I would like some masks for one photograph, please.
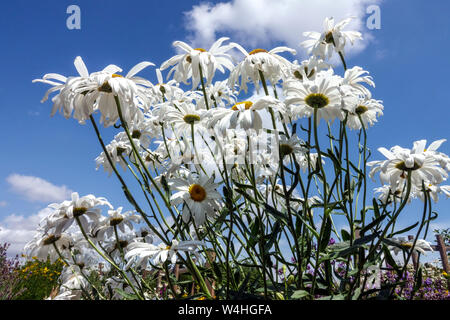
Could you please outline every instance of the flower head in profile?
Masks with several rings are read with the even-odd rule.
[[[183,89],[179,88],[179,84],[174,79],[164,82],[162,74],[160,69],[156,69],[157,81],[159,82],[151,87],[151,91],[154,99],[156,103],[161,103],[167,100],[170,101],[175,98],[181,96],[183,93]]]
[[[265,80],[269,81],[274,85],[286,75],[292,63],[278,54],[282,52],[288,52],[295,55],[296,54],[296,50],[286,47],[277,47],[269,51],[260,48],[247,52],[243,47],[236,43],[232,44],[245,55],[244,59],[236,66],[230,74],[228,81],[229,86],[233,89],[237,82],[241,91],[242,89],[247,93],[248,88],[246,83],[251,82],[254,84],[257,93],[260,87],[259,82],[261,79],[260,73],[262,73]]]
[[[184,53],[175,56],[166,61],[161,65],[160,69],[163,70],[173,66],[169,72],[167,78],[168,78],[173,74],[174,80],[187,84],[187,80],[192,78],[192,88],[196,88],[199,84],[202,76],[206,79],[206,85],[210,84],[217,69],[223,73],[225,72],[224,66],[230,71],[234,66],[230,55],[225,52],[229,51],[234,45],[224,45],[222,44],[230,38],[222,37],[212,44],[212,46],[207,50],[200,48],[193,48],[186,43],[181,41],[174,41],[173,46],[177,47],[184,51]]]
[[[292,136],[288,138],[284,135],[280,135],[279,146],[279,153],[280,159],[284,159],[283,158],[291,155],[295,155],[300,156],[304,155],[307,149],[305,147],[305,142],[298,137],[297,135],[293,134]]]
[[[299,64],[297,60],[292,63],[290,72],[286,76],[285,81],[294,78],[301,81],[314,80],[317,74],[321,71],[330,68],[331,66],[323,61],[323,60],[315,56],[311,56],[308,60],[304,60]]]
[[[33,83],[38,82],[44,83],[54,86],[48,90],[41,101],[44,102],[48,99],[49,95],[55,92],[59,92],[52,98],[53,106],[50,116],[53,116],[58,110],[63,113],[64,117],[68,118],[73,115],[80,123],[84,123],[94,111],[94,107],[93,104],[87,104],[85,98],[86,91],[84,90],[85,86],[92,84],[92,77],[99,74],[107,75],[111,75],[117,72],[121,72],[122,69],[114,65],[109,65],[100,72],[89,74],[88,70],[83,60],[80,56],[77,56],[74,61],[74,65],[79,74],[79,76],[66,77],[62,75],[54,73],[45,74],[42,79],[37,79],[33,80]]]
[[[64,201],[61,203],[54,203],[49,205],[54,211],[51,215],[46,218],[47,222],[47,227],[55,227],[55,234],[57,235],[66,230],[76,221],[80,223],[82,227],[86,232],[90,232],[93,226],[99,223],[101,217],[102,219],[100,206],[106,206],[113,210],[112,205],[108,202],[106,198],[96,197],[91,194],[82,197],[81,198],[77,192],[73,192],[71,201]]]
[[[24,248],[24,252],[26,252],[27,256],[34,257],[41,261],[47,261],[48,257],[52,263],[56,261],[59,257],[57,250],[62,254],[68,256],[70,255],[68,251],[69,247],[73,245],[73,240],[70,234],[53,232],[42,232],[42,230],[37,232],[33,239],[26,244]]]
[[[410,240],[405,237],[402,237],[398,238],[388,238],[389,241],[395,243],[395,245],[393,245],[389,246],[390,249],[394,251],[395,255],[403,250],[411,250],[411,249],[420,253],[426,255],[426,251],[434,251],[429,242],[423,239],[417,239],[417,240],[414,246],[414,239]]]
[[[101,165],[104,169],[110,176],[113,171],[113,166],[116,166],[118,164],[122,167],[123,171],[127,169],[127,165],[125,161],[124,162],[124,157],[128,156],[132,151],[132,147],[128,138],[129,137],[124,137],[124,132],[121,132],[115,136],[115,137],[106,147],[108,155],[103,151],[95,160],[96,164],[96,169],[97,171]]]
[[[184,178],[175,178],[171,180],[171,189],[176,192],[169,198],[173,205],[183,204],[183,211],[182,216],[183,222],[188,223],[192,217],[197,226],[203,225],[207,218],[215,216],[221,206],[220,202],[222,198],[221,194],[217,190],[218,184],[214,183],[214,176],[210,177],[204,175],[196,176],[193,174],[189,174]]]
[[[150,103],[148,91],[153,85],[148,81],[135,75],[149,66],[155,65],[147,60],[136,65],[124,76],[116,73],[112,74],[104,73],[99,73],[91,77],[91,81],[79,89],[84,92],[85,98],[87,105],[94,105],[95,109],[100,111],[101,115],[100,121],[107,127],[116,123],[119,118],[119,114],[116,99],[117,98],[120,104],[123,117],[126,122],[130,122],[138,117],[142,117],[142,113],[140,109],[147,109]]]
[[[279,119],[279,113],[284,114],[286,109],[283,102],[270,96],[264,96],[254,102],[250,101],[241,101],[236,103],[230,108],[213,108],[207,112],[207,127],[216,128],[222,133],[229,129],[236,129],[238,128],[246,130],[252,129],[259,132],[263,127],[263,123],[261,111],[266,110],[273,109],[275,118]]]
[[[130,230],[133,230],[133,223],[137,223],[141,222],[142,217],[130,211],[122,213],[123,207],[119,207],[116,209],[108,210],[108,217],[102,220],[93,232],[94,234],[98,233],[98,238],[102,239],[104,236],[108,237],[112,237],[115,229],[124,233]]]
[[[163,243],[156,245],[150,243],[138,242],[134,242],[128,245],[128,250],[125,255],[125,259],[128,260],[127,269],[134,264],[139,266],[144,269],[145,269],[150,261],[154,265],[156,265],[169,261],[174,264],[177,260],[177,252],[183,252],[196,253],[197,247],[201,245],[206,245],[200,241],[183,241],[173,240],[170,246]]]
[[[346,31],[342,30],[351,22],[352,18],[345,19],[336,24],[335,23],[334,18],[330,18],[326,17],[323,23],[323,33],[315,32],[304,32],[303,35],[307,37],[311,38],[301,43],[301,45],[308,50],[308,54],[315,55],[324,59],[326,58],[330,59],[334,51],[344,54],[344,48],[348,40],[353,44],[356,39],[362,39],[361,33],[356,31]]]
[[[441,167],[439,162],[433,153],[424,151],[426,140],[415,141],[413,149],[403,148],[399,146],[395,146],[388,150],[385,148],[380,148],[377,150],[385,156],[387,160],[376,161],[368,162],[367,165],[373,167],[370,172],[370,177],[373,177],[375,173],[380,172],[381,181],[390,185],[392,190],[396,190],[405,184],[409,175],[410,177],[412,186],[422,190],[422,183],[438,185],[446,179],[448,175],[445,169]]]
[[[352,101],[346,104],[342,109],[348,111],[346,124],[349,128],[358,130],[364,127],[366,130],[369,126],[373,126],[377,121],[377,117],[383,115],[383,108],[382,101],[378,100],[363,98],[354,96],[353,99],[346,99]]]

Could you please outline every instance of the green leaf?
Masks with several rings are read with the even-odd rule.
[[[322,238],[320,242],[319,249],[320,251],[324,251],[326,248],[328,246],[331,235],[331,231],[332,227],[331,219],[327,214],[325,222],[325,227],[324,232]]]
[[[137,296],[135,294],[131,294],[126,292],[119,288],[114,289],[126,300],[137,300]]]
[[[417,271],[417,274],[416,281],[414,285],[413,292],[414,292],[420,289],[422,285],[423,279],[422,271],[422,267],[421,265]]]
[[[289,223],[288,222],[288,220],[285,214],[279,211],[266,203],[265,202],[264,207],[268,213],[269,213],[276,219],[281,221],[285,224]]]
[[[239,189],[234,189],[245,198],[247,198],[245,199],[252,203],[259,206],[258,202],[252,197],[249,195],[248,194],[245,190]]]
[[[358,299],[361,294],[361,288],[359,288],[361,287],[357,288],[352,296],[352,300],[358,300]]]
[[[379,216],[366,226],[361,229],[360,232],[361,234],[365,234],[364,233],[377,225],[385,219],[387,215],[382,215],[380,216]]]
[[[379,207],[377,202],[375,198],[373,198],[373,204],[374,214],[377,219],[380,215]]]
[[[278,237],[278,235],[282,230],[281,225],[280,227],[280,222],[277,220],[274,225],[273,228],[273,230],[271,234],[267,235],[267,240],[264,246],[264,250],[266,251],[269,251],[270,249],[274,244]]]
[[[296,290],[298,291],[294,291],[294,292],[291,296],[290,298],[293,299],[300,299],[305,297],[310,296],[310,293],[304,290]]]
[[[212,263],[214,272],[216,276],[218,282],[221,283],[222,281],[222,273],[219,266],[216,262],[213,261]]]
[[[399,268],[397,264],[391,254],[390,250],[385,246],[383,246],[383,250],[385,258],[387,263],[391,266],[398,272],[399,270]]]
[[[252,247],[257,243],[261,231],[260,226],[261,228],[261,223],[259,217],[255,217],[255,219],[251,222],[250,227],[250,235],[248,243],[249,246]]]
[[[416,227],[419,223],[420,222],[418,222],[414,224],[401,230],[394,232],[396,233],[391,234],[390,238],[391,237],[393,237],[395,235],[405,233],[410,230]]]
[[[341,229],[342,240],[343,239],[345,241],[350,241],[351,237],[351,236],[348,231],[344,230],[346,229]]]

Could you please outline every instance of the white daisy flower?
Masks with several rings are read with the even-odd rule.
[[[345,92],[349,90],[353,90],[362,94],[365,98],[370,99],[371,97],[371,93],[362,83],[367,84],[375,88],[375,84],[373,81],[373,77],[364,74],[369,74],[369,72],[362,69],[361,67],[356,66],[346,70],[341,85],[341,89]]]
[[[222,198],[221,194],[216,190],[219,185],[214,182],[214,176],[210,177],[203,175],[195,178],[193,174],[189,174],[186,178],[177,178],[171,179],[171,189],[177,192],[171,196],[170,200],[175,207],[180,204],[184,204],[182,216],[183,222],[188,223],[191,218],[192,217],[196,225],[200,226],[206,221],[207,217],[212,217],[216,215],[216,212],[220,210],[220,202]]]
[[[318,153],[309,153],[309,161],[308,158],[308,153],[306,152],[298,156],[296,156],[297,163],[298,163],[302,171],[305,172],[310,168],[311,170],[312,171],[316,169],[318,158]],[[325,162],[322,158],[322,164],[325,164]]]
[[[266,96],[258,99],[256,102],[248,101],[244,101],[238,102],[230,108],[215,108],[208,111],[206,115],[207,119],[207,127],[212,128],[218,128],[221,133],[224,133],[226,130],[240,128],[246,130],[252,129],[259,132],[263,127],[263,121],[259,111],[271,108],[274,110],[274,116],[279,120],[279,113],[284,114],[286,109],[284,103],[270,96]]]
[[[400,203],[406,196],[406,190],[404,182],[403,184],[399,186],[394,190],[392,189],[390,185],[384,185],[380,187],[374,189],[374,192],[378,195],[377,199],[381,201],[384,204],[391,204],[395,202]],[[413,192],[416,190],[412,190],[410,197],[408,198],[408,202],[411,202],[412,198],[414,198],[414,196],[416,192]]]
[[[362,129],[361,120],[366,130],[369,126],[373,126],[376,121],[377,123],[377,117],[383,115],[383,108],[382,101],[378,100],[363,98],[354,96],[352,104],[343,105],[343,109],[349,111],[348,113],[346,125],[351,129],[355,129],[357,130]],[[349,99],[346,100],[349,101]]]
[[[450,185],[439,185],[427,184],[429,185],[425,185],[426,189],[429,193],[430,197],[432,198],[435,203],[437,203],[439,199],[439,195],[442,193],[443,194],[448,198],[450,197]],[[425,201],[425,196],[423,192],[418,192],[417,194],[419,198],[423,201]]]
[[[106,128],[116,123],[119,118],[118,108],[114,97],[117,96],[120,102],[123,115],[125,121],[130,122],[136,117],[142,117],[142,113],[139,108],[147,109],[150,103],[148,96],[148,89],[153,85],[147,80],[134,76],[145,68],[155,64],[145,61],[136,65],[129,71],[125,77],[121,75],[117,74],[99,73],[91,77],[91,81],[84,86],[76,89],[81,92],[86,92],[85,97],[87,105],[93,105],[101,112],[101,121]]]
[[[108,210],[108,217],[101,222],[93,231],[93,235],[94,234],[98,233],[98,238],[102,239],[105,235],[108,237],[112,237],[114,232],[114,228],[116,228],[123,233],[127,232],[127,228],[130,230],[134,230],[133,223],[139,224],[143,218],[139,215],[135,214],[131,211],[129,211],[122,213],[123,207],[119,207],[116,209]]]
[[[73,243],[73,239],[71,238],[70,234],[63,233],[49,232],[39,232],[33,237],[34,238],[25,245],[24,250],[27,256],[34,257],[41,261],[47,261],[48,257],[53,264],[58,258],[61,258],[54,247],[55,245],[63,256],[70,256],[67,249],[71,247]]]
[[[190,137],[192,134],[192,126],[196,127],[201,126],[201,122],[205,114],[206,110],[204,109],[197,109],[195,105],[188,102],[184,102],[179,104],[174,104],[174,106],[167,109],[164,118],[164,122],[170,124],[174,129],[175,133],[178,137],[182,136],[186,136]]]
[[[55,227],[55,233],[58,234],[68,229],[78,217],[80,221],[81,225],[86,232],[90,232],[92,229],[91,225],[96,225],[102,217],[101,214],[101,210],[98,206],[106,206],[113,210],[112,205],[108,202],[106,198],[100,197],[98,198],[91,194],[82,197],[81,198],[77,192],[73,192],[71,196],[73,200],[69,201],[65,201],[59,204],[55,203],[48,206],[56,211],[49,219],[51,225]]]
[[[307,150],[305,147],[305,142],[299,138],[298,137],[297,135],[293,134],[289,139],[284,135],[280,135],[279,146],[279,154],[280,158],[283,158],[290,155],[302,156],[306,151]]]
[[[234,88],[235,84],[239,83],[239,91],[243,90],[247,93],[248,88],[247,85],[248,81],[253,83],[257,92],[259,91],[260,70],[262,72],[266,80],[270,81],[274,86],[283,77],[291,66],[291,62],[279,55],[277,53],[285,52],[289,52],[294,55],[296,54],[296,50],[286,47],[277,47],[269,51],[262,49],[257,49],[247,52],[243,47],[236,43],[232,44],[246,56],[234,69],[230,74],[228,81],[229,87]]]
[[[223,42],[230,39],[225,37],[222,37],[212,44],[209,50],[206,50],[202,48],[193,48],[184,42],[180,41],[176,41],[172,44],[185,52],[185,53],[177,55],[164,62],[159,69],[163,70],[172,66],[174,67],[169,72],[167,78],[169,78],[173,72],[174,79],[178,82],[182,82],[186,84],[188,79],[192,77],[192,89],[196,88],[200,82],[200,69],[201,67],[203,77],[206,78],[206,85],[210,84],[217,69],[223,73],[225,72],[224,67],[230,70],[234,67],[231,56],[226,53],[229,50],[234,46],[230,44],[222,46]]]
[[[314,80],[319,71],[332,67],[321,59],[315,56],[311,56],[308,60],[304,60],[299,65],[296,59],[291,66],[291,69],[286,78],[285,81],[292,78],[295,78],[301,81],[308,80]]]
[[[306,82],[294,81],[290,81],[284,84],[285,99],[285,103],[294,119],[301,117],[312,117],[314,114],[314,110],[317,109],[317,122],[319,122],[322,118],[326,120],[334,120],[337,116],[341,121],[343,118],[343,114],[341,108],[341,95],[337,85],[333,82],[337,82],[331,76],[325,75],[326,76],[317,77],[315,80]]]
[[[416,251],[426,255],[426,251],[434,251],[431,246],[431,244],[427,241],[423,239],[418,239],[414,247],[414,249],[413,246],[414,238],[413,240],[409,240],[405,237],[401,237],[397,238],[388,238],[388,240],[397,244],[397,246],[388,246],[389,249],[394,251],[395,255],[402,251],[402,248],[410,250],[412,247],[415,252]]]
[[[326,17],[324,21],[323,26],[324,31],[322,33],[316,32],[304,32],[303,35],[310,38],[312,38],[301,43],[301,46],[307,49],[309,54],[315,55],[324,59],[331,58],[334,51],[344,53],[344,48],[348,39],[353,44],[356,39],[362,39],[361,33],[356,31],[343,31],[342,29],[349,24],[352,18],[345,19],[335,25],[334,18],[330,18]]]
[[[155,98],[156,96],[156,103],[162,103],[160,102],[170,101],[183,94],[183,90],[178,86],[178,82],[174,80],[171,80],[165,83],[162,76],[160,69],[156,69],[157,80],[158,82],[157,84],[152,86],[151,90]]]
[[[132,147],[128,138],[125,133],[118,133],[115,137],[106,147],[109,156],[114,165],[119,164],[125,172],[127,165],[121,156],[125,157],[132,153]],[[108,172],[109,177],[113,171],[113,169],[104,151],[95,159],[96,165],[96,170],[98,170],[100,166],[103,166],[104,171]],[[136,138],[137,142],[140,141]]]
[[[416,153],[424,152],[425,153],[433,156],[439,163],[442,168],[448,171],[450,171],[450,157],[447,155],[443,153],[437,151],[437,150],[442,144],[442,143],[446,142],[446,139],[442,139],[432,142],[427,148],[426,145],[426,140],[421,140],[414,142],[413,150]]]
[[[383,183],[390,183],[392,190],[397,190],[398,186],[402,184],[407,177],[407,173],[411,175],[411,184],[420,189],[422,188],[422,182],[434,184],[439,184],[448,177],[447,171],[442,168],[437,160],[432,154],[424,152],[418,146],[419,144],[415,143],[416,147],[411,150],[397,146],[393,147],[389,150],[385,148],[379,148],[378,151],[384,155],[388,160],[367,162],[367,165],[373,167],[368,175],[373,178],[374,174],[381,171],[380,177]]]
[[[233,90],[227,85],[227,79],[222,81],[216,81],[214,84],[207,87],[206,90],[208,98],[218,107],[225,107],[228,103],[233,105],[236,101],[237,97],[233,94]],[[198,105],[206,109],[206,107],[203,107],[204,103],[204,99],[198,99]]]
[[[172,244],[168,246],[161,242],[158,246],[149,243],[137,242],[130,243],[127,253],[125,255],[125,259],[129,261],[125,269],[128,269],[131,265],[136,264],[145,270],[150,259],[152,264],[157,265],[165,262],[168,260],[173,264],[175,264],[177,260],[177,253],[181,251],[193,253],[195,254],[198,246],[205,245],[202,241],[182,241],[172,240]]]
[[[53,104],[51,115],[52,117],[58,110],[62,112],[65,118],[69,118],[73,112],[73,117],[81,123],[84,123],[94,111],[94,105],[86,103],[85,98],[86,91],[83,89],[79,90],[92,82],[92,77],[98,74],[110,75],[123,70],[115,65],[109,65],[100,72],[89,74],[88,70],[81,57],[75,57],[74,63],[75,67],[79,74],[77,77],[70,77],[68,78],[59,74],[52,73],[44,75],[42,79],[37,79],[33,80],[33,83],[40,82],[52,85],[53,87],[48,90],[41,101],[41,102],[45,102],[51,93],[60,91],[57,95],[52,98]]]

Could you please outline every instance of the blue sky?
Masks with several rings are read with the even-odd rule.
[[[40,100],[48,87],[42,84],[31,84],[33,80],[50,71],[68,76],[77,74],[72,62],[77,55],[82,56],[90,72],[97,71],[111,63],[121,66],[125,72],[139,62],[146,60],[158,65],[176,53],[171,43],[176,40],[206,45],[211,34],[217,38],[226,35],[246,48],[261,47],[269,49],[278,45],[289,45],[299,50],[299,60],[303,55],[298,45],[304,39],[301,35],[303,31],[321,31],[321,24],[325,16],[343,17],[348,13],[356,15],[363,24],[359,29],[367,39],[348,55],[347,62],[349,66],[358,65],[371,72],[377,87],[372,90],[374,98],[383,100],[385,110],[377,125],[369,129],[369,146],[373,151],[372,160],[384,158],[375,150],[379,147],[399,145],[410,148],[415,140],[426,139],[430,142],[443,138],[449,139],[450,103],[448,97],[448,87],[450,22],[448,18],[450,2],[443,0],[435,0],[432,5],[424,1],[370,1],[350,0],[341,6],[330,0],[314,1],[298,1],[292,10],[277,11],[277,3],[289,6],[290,1],[260,0],[258,7],[254,6],[255,0],[241,0],[225,1],[220,6],[217,1],[201,6],[199,1],[119,1],[115,0],[63,1],[26,1],[2,2],[0,13],[0,38],[3,45],[0,55],[2,76],[0,80],[0,108],[2,123],[0,137],[4,144],[0,169],[0,230],[0,241],[17,241],[16,251],[22,243],[22,238],[30,234],[29,224],[38,220],[31,218],[53,201],[46,194],[46,187],[64,194],[74,190],[83,195],[90,193],[108,198],[114,206],[129,206],[115,177],[110,178],[100,169],[96,172],[94,159],[101,151],[92,128],[88,125],[82,126],[72,119],[65,120],[60,113],[50,118],[51,102],[41,104]],[[381,30],[368,30],[364,25],[367,15],[364,9],[371,4],[378,4],[381,9]],[[74,4],[81,8],[81,30],[70,30],[66,27],[67,7]],[[441,227],[450,227],[450,200],[443,199],[433,208],[440,214],[436,222]],[[404,213],[398,224],[406,225],[419,219],[422,202],[416,201]],[[147,68],[141,75],[156,83],[154,68]],[[298,25],[309,29],[288,30],[293,27],[282,23],[288,21],[303,20]],[[441,146],[440,151],[450,155],[450,141]],[[19,181],[22,176],[30,176],[42,179]],[[112,130],[106,130],[104,136],[107,142],[112,136]],[[232,14],[228,18],[220,14],[225,9]],[[20,184],[14,190],[14,180]],[[351,12],[343,12],[347,7]]]

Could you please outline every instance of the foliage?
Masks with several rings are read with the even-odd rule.
[[[27,261],[26,263],[15,270],[20,280],[16,287],[20,289],[24,289],[24,292],[16,297],[16,299],[23,300],[41,300],[46,298],[51,294],[52,290],[59,286],[58,279],[61,273],[63,266],[62,260],[58,260],[53,263],[52,264],[48,258],[46,261],[41,261],[32,256],[31,261]]]
[[[12,259],[7,257],[7,250],[10,245],[11,244],[5,243],[0,245],[0,300],[12,300],[20,296],[23,290],[17,289],[17,286],[21,278],[17,275],[16,270],[19,266],[19,261],[18,256]]]

